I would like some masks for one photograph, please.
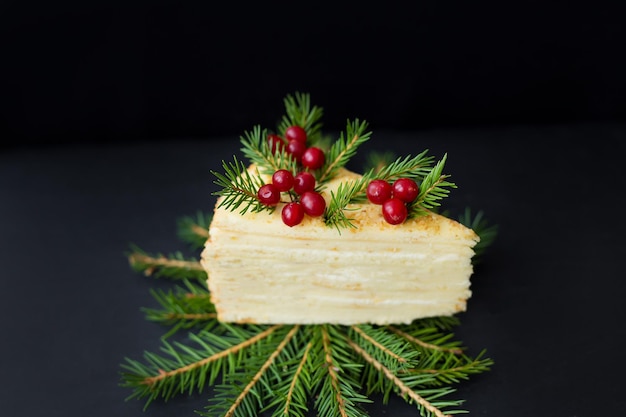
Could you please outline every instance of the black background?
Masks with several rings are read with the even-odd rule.
[[[446,204],[454,210],[469,205],[500,226],[500,235],[471,280],[474,294],[456,335],[475,353],[484,347],[496,363],[493,370],[458,386],[470,415],[591,417],[626,413],[623,350],[625,340],[624,219],[626,112],[623,7],[619,2],[435,2],[400,5],[281,4],[132,2],[5,2],[0,5],[1,54],[0,131],[0,303],[1,345],[0,414],[10,416],[186,416],[206,405],[205,395],[156,404],[143,413],[141,402],[124,402],[129,392],[119,386],[119,365],[126,356],[139,360],[144,350],[157,351],[162,328],[145,320],[140,307],[155,305],[147,289],[168,284],[132,273],[124,256],[130,242],[150,251],[167,253],[184,249],[176,235],[175,219],[214,206],[212,170],[239,150],[237,137],[255,124],[273,128],[283,111],[282,100],[287,93],[306,92],[324,109],[326,131],[342,130],[348,117],[368,120],[374,136],[364,149],[391,150],[403,156],[427,149],[438,158],[448,152],[447,170],[458,185]],[[396,399],[389,407],[371,406],[371,415],[415,416],[415,410]],[[353,163],[358,168],[364,152]]]
[[[11,143],[41,143],[111,141],[182,137],[210,137],[239,133],[255,124],[274,125],[285,94],[297,91],[307,92],[327,110],[326,128],[343,129],[346,118],[367,119],[374,128],[412,129],[490,125],[625,120],[624,7],[621,2],[424,2],[353,5],[280,2],[271,6],[261,2],[88,2],[4,2],[0,13],[2,36],[2,84],[0,126],[3,139]]]

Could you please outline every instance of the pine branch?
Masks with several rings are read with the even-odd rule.
[[[180,218],[177,222],[177,235],[180,240],[190,245],[191,249],[195,250],[203,248],[209,236],[209,226],[212,219],[212,213],[204,213],[198,210],[196,217],[186,216]]]
[[[266,338],[282,326],[276,325],[261,331],[250,331],[242,334],[242,327],[238,338],[235,333],[229,333],[229,337],[205,331],[189,335],[190,339],[198,345],[197,349],[177,342],[171,343],[164,340],[162,350],[167,356],[163,356],[148,352],[144,354],[145,363],[127,358],[121,368],[126,371],[122,373],[123,381],[122,386],[135,389],[128,398],[147,398],[144,409],[153,401],[158,398],[169,399],[179,393],[186,393],[190,394],[196,391],[201,392],[207,383],[211,385],[223,371],[232,372],[240,366],[241,357],[237,353]]]
[[[361,122],[357,119],[352,122],[348,121],[345,133],[341,133],[339,139],[334,142],[327,153],[326,160],[317,177],[318,183],[322,184],[335,176],[339,169],[343,168],[347,163],[356,153],[358,147],[367,141],[371,138],[371,132],[365,132],[369,124],[365,121]]]
[[[297,325],[290,328],[285,326],[277,327],[271,336],[265,338],[256,345],[254,353],[245,356],[240,366],[225,373],[222,384],[216,386],[216,393],[206,408],[207,412],[199,415],[210,416],[219,415],[225,417],[257,415],[264,402],[273,396],[272,392],[267,393],[267,387],[271,385],[268,376],[276,358],[280,355],[299,329],[301,327]]]
[[[308,409],[307,404],[311,394],[310,365],[310,352],[313,345],[310,341],[305,347],[295,369],[291,374],[287,373],[283,379],[283,389],[280,383],[277,384],[275,389],[276,395],[274,400],[268,404],[268,409],[276,409],[271,417],[280,417],[291,416],[304,417]],[[282,368],[286,368],[285,363]]]
[[[392,182],[397,179],[403,177],[414,179],[418,182],[420,181],[432,172],[434,157],[427,155],[428,150],[424,150],[424,151],[415,156],[407,155],[408,156],[398,158],[393,162],[385,167],[378,166],[376,169],[376,175],[372,175],[373,178],[386,180]]]
[[[419,195],[414,203],[409,207],[410,213],[413,217],[427,213],[427,208],[431,208],[438,204],[437,200],[446,196],[448,191],[444,187],[455,187],[455,185],[446,181],[447,177],[441,174],[445,158],[432,168],[433,157],[427,155],[427,150],[413,157],[409,156],[397,159],[385,167],[378,166],[369,170],[360,179],[342,182],[335,192],[331,192],[330,202],[324,215],[325,225],[336,227],[340,234],[342,228],[356,228],[346,211],[350,211],[349,204],[366,202],[366,190],[369,182],[375,179],[381,179],[391,182],[402,177],[411,178],[422,182]]]
[[[297,171],[297,163],[293,157],[283,150],[277,150],[273,153],[270,145],[267,139],[267,130],[259,128],[261,126],[255,126],[251,132],[245,132],[240,141],[242,146],[241,150],[244,156],[248,158],[249,162],[256,165],[261,174],[270,175],[279,169],[286,169],[295,174]]]
[[[223,162],[224,174],[214,171],[210,171],[218,178],[214,183],[222,188],[212,194],[223,197],[217,208],[225,207],[223,208],[233,211],[241,207],[240,214],[244,214],[249,210],[253,212],[268,211],[273,211],[274,207],[264,205],[259,202],[257,195],[258,189],[263,185],[263,181],[259,175],[254,176],[250,174],[243,162],[234,157],[234,161],[229,163]]]
[[[371,151],[366,155],[363,172],[373,171],[374,177],[388,165],[393,162],[396,157],[395,153],[391,151]]]
[[[360,356],[371,366],[377,371],[383,374],[394,386],[398,393],[402,398],[414,401],[422,413],[427,412],[427,415],[432,415],[438,417],[445,417],[445,415],[440,409],[440,408],[449,404],[448,402],[442,403],[434,403],[429,401],[424,397],[415,391],[393,372],[371,356],[355,342],[348,339],[347,341],[350,346]],[[431,394],[433,391],[429,391]]]
[[[135,245],[131,244],[131,252],[126,254],[131,268],[136,272],[142,272],[146,276],[151,276],[157,278],[163,277],[173,279],[194,279],[200,282],[205,282],[207,278],[207,274],[198,261],[192,258],[185,258],[183,254],[179,252],[166,256],[162,254],[152,255],[144,251]]]
[[[331,196],[329,204],[324,214],[324,221],[327,226],[334,226],[340,234],[342,228],[357,228],[352,222],[353,219],[349,218],[346,213],[350,211],[349,204],[360,201],[364,198],[364,192],[370,180],[369,176],[365,175],[362,177],[352,181],[347,181],[340,184],[335,192],[331,191]]]
[[[174,290],[165,291],[160,289],[151,289],[151,294],[161,307],[161,309],[147,308],[142,309],[146,315],[147,320],[159,323],[172,328],[162,338],[170,337],[181,329],[188,329],[202,326],[206,329],[216,326],[217,315],[213,304],[211,303],[210,296],[205,284],[201,286],[193,283],[187,280],[184,280],[185,287],[176,286]]]
[[[427,376],[426,381],[421,381],[420,385],[447,386],[458,383],[464,380],[468,380],[470,376],[488,371],[493,364],[492,360],[485,357],[485,351],[482,351],[474,358],[468,356],[463,354],[459,355],[438,351],[428,355],[424,355],[418,366],[404,371],[409,375],[418,376]],[[435,380],[430,379],[431,376],[435,376]]]
[[[427,214],[428,210],[440,206],[440,200],[448,196],[449,192],[449,188],[456,188],[455,184],[447,180],[450,176],[441,174],[447,158],[447,153],[429,172],[422,181],[419,187],[419,193],[417,199],[409,206],[409,216],[414,217]]]
[[[361,365],[355,364],[352,355],[340,342],[346,338],[338,326],[320,325],[315,327],[317,340],[314,346],[322,349],[316,353],[319,360],[313,380],[316,385],[317,398],[314,404],[319,417],[333,417],[337,416],[346,417],[367,416],[366,412],[360,407],[360,403],[371,402],[368,398],[360,393],[360,384],[357,378]]]
[[[323,116],[323,108],[316,106],[311,106],[310,95],[297,92],[293,95],[287,95],[284,100],[285,112],[278,126],[278,130],[279,134],[283,134],[288,127],[295,125],[302,127],[307,133],[307,138],[310,144],[318,145],[322,125],[320,120]]]
[[[492,245],[498,234],[498,225],[493,225],[484,217],[484,213],[482,210],[477,212],[475,216],[473,216],[470,208],[466,207],[464,212],[458,219],[460,223],[474,230],[475,233],[479,236],[480,240],[474,247],[475,254],[472,260],[473,265],[478,265],[482,261],[482,256],[488,247]]]
[[[409,343],[393,334],[391,334],[383,328],[376,327],[369,325],[363,324],[356,326],[351,326],[349,336],[353,340],[375,357],[378,361],[386,363],[388,368],[395,372],[410,367],[417,360],[418,352],[412,349]]]
[[[440,344],[431,343],[424,341],[424,336],[420,337],[419,338],[413,335],[407,333],[403,331],[392,325],[388,325],[386,328],[402,337],[408,341],[425,349],[447,352],[455,354],[462,354],[463,350],[457,346],[458,343],[454,342],[455,346],[444,346]],[[430,328],[425,329],[427,330],[431,330],[431,333],[437,330]],[[439,339],[439,343],[443,342]]]

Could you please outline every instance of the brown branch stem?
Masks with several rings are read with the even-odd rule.
[[[170,319],[176,319],[197,320],[206,320],[213,319],[217,317],[217,313],[167,313],[164,314],[165,318]]]
[[[229,409],[225,414],[224,417],[229,417],[233,416],[236,410],[244,399],[249,393],[253,386],[257,384],[259,380],[266,371],[272,364],[276,358],[278,356],[293,337],[300,327],[299,325],[295,325],[289,332],[261,367],[251,380],[242,391]]]
[[[209,236],[209,230],[208,228],[202,227],[197,224],[193,224],[191,228],[191,230],[195,235],[208,238]]]
[[[150,275],[154,267],[160,266],[163,267],[169,267],[193,270],[204,270],[199,261],[188,261],[168,258],[164,256],[154,257],[138,253],[134,253],[129,256],[129,262],[133,265],[139,263],[151,265],[151,268],[146,269],[146,274]]]
[[[331,381],[332,386],[336,393],[336,398],[338,405],[339,412],[342,417],[347,417],[347,412],[346,412],[344,399],[342,398],[341,393],[339,386],[339,380],[335,366],[332,360],[332,350],[330,346],[330,337],[325,327],[321,327],[322,334],[322,338],[325,355],[326,368],[328,371]]]
[[[346,340],[351,347],[379,372],[381,372],[400,389],[400,395],[403,397],[407,396],[422,406],[437,417],[449,417],[436,407],[424,398],[404,384],[393,372],[375,359],[353,341],[346,338]]]
[[[289,389],[286,397],[284,410],[282,415],[289,415],[289,407],[292,401],[293,393],[295,389],[296,383],[301,373],[308,358],[309,352],[312,346],[312,342],[309,342],[306,347],[301,360],[297,369],[294,375]]]
[[[428,349],[445,352],[449,352],[457,355],[463,353],[462,349],[458,348],[448,348],[433,344],[425,342],[402,331],[394,326],[388,325],[387,328],[393,332],[410,341],[411,342]]]
[[[323,183],[326,179],[326,178],[332,171],[339,162],[343,156],[354,144],[354,143],[358,141],[359,137],[359,135],[354,135],[354,136],[350,142],[345,148],[344,151],[337,155],[336,159],[331,163],[327,166],[327,168],[324,172],[320,177],[318,181],[319,183]]]
[[[173,370],[167,371],[159,370],[159,374],[155,376],[145,378],[143,383],[147,385],[152,385],[163,379],[187,372],[223,358],[229,355],[237,352],[247,347],[268,336],[283,325],[275,325],[262,332],[246,340],[239,344],[232,346],[229,348],[216,353],[204,359]]]
[[[359,327],[354,325],[350,327],[356,332],[363,338],[373,345],[378,349],[382,351],[395,359],[400,362],[405,363],[407,362],[407,360],[398,355],[376,341],[368,335]]]

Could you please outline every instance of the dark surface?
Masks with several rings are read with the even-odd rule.
[[[390,149],[402,155],[428,150],[438,157],[448,152],[446,170],[459,187],[444,203],[450,210],[467,206],[484,210],[487,219],[500,226],[500,234],[472,278],[474,294],[455,334],[475,353],[484,347],[495,363],[492,370],[459,385],[459,397],[467,400],[465,406],[474,416],[542,416],[587,417],[625,414],[623,347],[626,337],[624,297],[626,293],[623,268],[626,226],[621,210],[626,204],[624,171],[626,126],[617,124],[574,124],[553,126],[420,130],[409,132],[375,131],[371,142],[359,154],[361,158],[370,149]],[[184,248],[176,236],[176,218],[212,208],[213,177],[208,173],[240,148],[236,136],[201,140],[137,141],[131,144],[75,145],[15,149],[0,154],[0,317],[2,322],[0,412],[3,416],[191,416],[206,404],[205,397],[175,400],[168,404],[155,403],[143,413],[141,401],[123,401],[130,392],[118,386],[120,365],[125,356],[139,360],[144,350],[158,350],[162,328],[145,320],[140,308],[155,305],[148,288],[160,283],[132,272],[124,255],[131,242],[149,251],[167,253]],[[394,398],[385,412],[379,404],[371,408],[373,416],[417,416],[415,409]]]
[[[376,129],[395,128],[410,130],[429,128],[608,121],[623,120],[626,114],[626,61],[624,56],[626,3],[619,1],[520,1],[365,3],[319,2],[303,5],[257,2],[91,1],[20,2],[7,0],[0,5],[0,138],[11,144],[131,141],[138,139],[229,136],[255,124],[274,125],[285,94],[300,91],[311,93],[314,101],[327,109],[326,127],[341,130],[347,117],[368,119]]]

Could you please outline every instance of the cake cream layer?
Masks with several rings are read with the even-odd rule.
[[[367,203],[351,207],[357,210],[348,212],[356,228],[338,229],[324,225],[322,218],[307,218],[299,225],[290,228],[281,221],[279,205],[273,213],[266,212],[242,214],[222,208],[216,209],[210,228],[210,237],[202,254],[202,263],[208,274],[208,286],[220,320],[228,322],[273,323],[331,323],[342,324],[371,323],[375,324],[408,323],[418,318],[453,314],[465,310],[467,299],[471,296],[470,285],[472,249],[478,239],[474,232],[455,221],[436,214],[410,219],[401,225],[388,225],[382,217],[379,206]],[[355,174],[347,172],[338,179],[355,178]],[[329,184],[324,194],[327,199],[334,182]]]

